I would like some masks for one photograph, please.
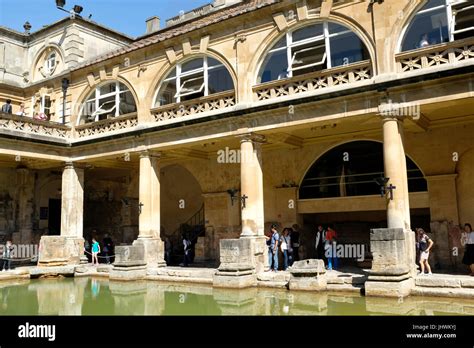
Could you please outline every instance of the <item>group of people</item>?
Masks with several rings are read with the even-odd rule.
[[[288,267],[292,265],[294,261],[299,261],[299,236],[298,227],[295,223],[292,228],[286,227],[280,234],[277,229],[277,225],[272,224],[269,234],[265,235],[268,251],[269,271],[277,272],[279,269],[279,259],[281,254],[283,262],[282,270],[286,271]]]
[[[337,234],[332,225],[329,225],[326,227],[320,224],[317,228],[315,242],[315,246],[316,254],[318,259],[322,259],[327,265],[327,269],[329,270],[338,269],[338,259],[336,254],[332,252],[333,245],[337,244]]]
[[[7,99],[3,105],[2,104],[1,111],[2,113],[11,114],[13,113],[13,110],[11,102],[13,102],[9,99]],[[49,120],[49,116],[42,112],[38,113],[34,113],[33,118],[33,119],[42,121],[46,121]],[[20,109],[16,114],[16,115],[21,116],[26,116],[25,106],[24,102],[20,104]]]

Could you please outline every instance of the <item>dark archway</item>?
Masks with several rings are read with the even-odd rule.
[[[320,157],[310,168],[307,172],[299,188],[299,199],[312,199],[351,196],[358,196],[375,195],[380,193],[380,189],[373,179],[380,177],[384,174],[383,147],[383,143],[372,141],[354,141],[337,146],[330,150]],[[423,192],[427,191],[427,184],[423,174],[416,164],[410,158],[406,157],[407,167],[409,192]]]

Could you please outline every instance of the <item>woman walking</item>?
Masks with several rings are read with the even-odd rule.
[[[462,262],[468,266],[469,266],[470,270],[470,276],[474,276],[474,232],[473,232],[471,224],[467,223],[464,226],[464,231],[466,234],[466,238],[465,251],[464,256]]]
[[[418,248],[420,252],[419,262],[421,270],[420,271],[420,275],[425,275],[425,268],[427,269],[428,275],[432,275],[431,268],[428,261],[429,257],[429,253],[434,243],[422,228],[418,228],[417,231]]]

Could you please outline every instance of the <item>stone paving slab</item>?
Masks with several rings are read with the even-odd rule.
[[[41,267],[34,267],[30,268],[30,274],[32,278],[34,278],[42,276],[55,276],[59,275],[66,276],[74,276],[75,270],[76,265],[68,265],[67,266],[63,266]]]
[[[0,271],[0,281],[9,281],[14,280],[29,279],[30,277],[29,271],[26,269],[13,269],[15,270],[5,271]]]

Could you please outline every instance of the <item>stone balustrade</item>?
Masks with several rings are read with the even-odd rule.
[[[253,88],[254,101],[261,101],[280,97],[284,97],[302,93],[310,92],[326,88],[348,84],[371,79],[372,77],[372,68],[370,60],[360,62],[326,70],[301,75],[288,79],[274,81],[258,85]]]
[[[170,120],[177,119],[202,113],[219,110],[234,106],[236,105],[235,91],[227,91],[220,93],[214,94],[210,96],[195,99],[181,103],[178,103],[162,106],[151,110],[153,117],[156,122],[162,122]]]
[[[0,130],[13,131],[43,136],[53,137],[62,139],[66,139],[70,137],[71,129],[69,126],[49,121],[36,120],[28,116],[21,116],[3,113],[0,113]]]
[[[453,64],[472,59],[474,63],[474,38],[468,38],[468,39],[445,43],[401,53],[396,56],[397,68],[400,73],[413,71],[450,64]]]
[[[100,135],[112,132],[130,129],[138,125],[138,118],[137,113],[133,113],[124,115],[82,125],[76,126],[75,129],[77,138],[81,138],[86,137]]]

